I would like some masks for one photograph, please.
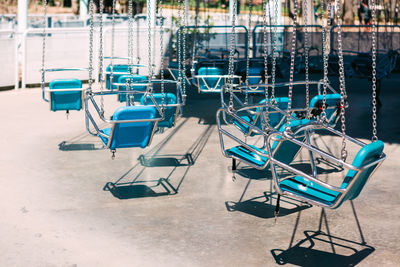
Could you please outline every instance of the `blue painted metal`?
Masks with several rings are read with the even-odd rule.
[[[50,97],[51,101],[50,103],[52,111],[71,110],[82,110],[82,93],[81,89],[76,91],[52,92],[50,92]],[[56,79],[51,81],[49,85],[49,89],[53,90],[60,89],[69,89],[82,88],[82,82],[77,79]]]

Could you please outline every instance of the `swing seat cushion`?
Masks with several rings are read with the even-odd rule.
[[[297,176],[292,178],[281,181],[279,187],[280,185],[281,190],[290,192],[296,195],[328,205],[328,206],[333,204],[339,195],[341,193],[327,189],[307,179],[300,176]]]
[[[52,111],[69,110],[82,110],[82,93],[81,89],[76,91],[60,92],[50,92],[50,103]],[[52,90],[61,89],[65,89],[82,88],[82,82],[77,79],[55,79],[50,82],[49,87]]]
[[[281,181],[279,185],[282,191],[287,191],[304,198],[316,201],[329,206],[334,205],[341,193],[328,189],[300,176],[299,176]],[[348,191],[346,195],[342,200],[342,201],[355,199],[360,193],[371,174],[377,165],[372,166],[360,171],[360,173],[354,170],[349,170],[341,186],[342,189],[347,189]],[[384,144],[382,141],[376,141],[366,145],[360,149],[353,161],[352,165],[359,168],[379,159],[383,152]],[[350,182],[354,179],[357,174],[359,175],[357,179],[349,189],[348,187]],[[339,203],[338,208],[341,203]]]
[[[174,126],[176,118],[177,108],[176,106],[169,107],[167,106],[165,107],[164,116],[164,120],[160,121],[159,121],[157,126],[161,128],[170,128]],[[164,104],[166,105],[177,104],[177,100],[176,96],[172,93],[168,93],[164,94]],[[151,95],[154,97],[154,98],[157,104],[161,105],[163,101],[162,100],[162,94],[160,93],[155,93]],[[147,96],[146,102],[143,95],[140,101],[141,105],[153,105],[153,103],[151,100],[150,96]]]
[[[268,156],[262,156],[250,150],[245,147],[240,145],[231,148],[225,151],[228,157],[235,157],[242,161],[255,165],[261,168],[264,166],[268,159]],[[271,149],[273,151],[277,150],[274,154],[274,158],[278,160],[287,164],[291,163],[301,147],[289,141],[282,141],[277,140],[272,144]],[[294,129],[298,127],[303,126],[309,123],[309,120],[306,119],[291,121],[291,128]],[[264,154],[268,154],[267,151],[262,149],[255,146],[249,145],[251,148]],[[283,132],[285,130],[286,124],[280,127],[279,131]],[[302,136],[296,139],[301,141],[305,138]],[[282,137],[278,135],[276,139],[281,139]],[[268,168],[269,164],[265,167]],[[279,148],[276,147],[279,145]]]
[[[245,147],[240,145],[241,146],[236,146],[226,150],[226,155],[229,157],[233,157],[237,158],[242,161],[252,164],[256,165],[256,166],[260,167],[264,166],[268,159],[268,157],[264,156],[262,156],[250,150]],[[266,151],[256,147],[252,145],[249,145],[251,148],[261,153],[266,154]]]
[[[217,78],[211,77],[209,78],[205,77],[203,78],[199,78],[199,84],[200,90],[205,91],[216,90],[220,90],[221,88],[224,84],[224,78]],[[217,67],[200,67],[198,71],[198,75],[223,75],[223,70]]]
[[[140,75],[120,75],[118,79],[118,83],[123,83],[124,85],[127,81],[134,83],[146,83],[147,79],[146,76]],[[132,90],[139,91],[146,91],[146,86],[132,86]],[[126,99],[127,95],[125,94],[118,94],[118,101],[121,102],[126,102]],[[134,102],[139,102],[143,94],[134,94],[133,97],[134,98]],[[119,86],[119,90],[124,91],[128,90],[126,86]],[[116,85],[115,88],[116,90]]]
[[[100,131],[109,137],[107,138],[100,135],[100,138],[107,147],[109,143],[109,138],[112,138],[109,148],[112,150],[119,148],[139,147],[144,148],[148,145],[152,135],[155,122],[150,121],[146,122],[115,123],[112,128],[106,128]],[[127,106],[118,108],[114,113],[113,120],[125,120],[152,119],[156,118],[156,108],[148,106]]]

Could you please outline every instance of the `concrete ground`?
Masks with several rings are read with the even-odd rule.
[[[400,222],[399,168],[400,156],[400,127],[396,110],[400,103],[398,87],[400,76],[394,76],[389,80],[385,80],[382,98],[384,105],[379,111],[379,135],[385,143],[386,160],[354,202],[346,202],[337,210],[324,210],[284,198],[280,215],[275,223],[273,213],[276,196],[270,192],[271,181],[269,172],[256,171],[240,165],[236,181],[232,181],[232,175],[229,170],[230,160],[222,156],[214,117],[218,102],[218,97],[198,97],[193,93],[176,127],[156,136],[151,147],[144,149],[119,149],[113,161],[109,151],[103,148],[98,138],[89,136],[84,129],[84,112],[72,112],[67,121],[64,113],[49,112],[48,104],[41,102],[40,89],[0,92],[0,110],[2,125],[0,163],[0,180],[4,187],[0,196],[0,266],[274,266],[279,264],[308,266],[398,266],[400,259]],[[350,102],[347,119],[348,133],[354,137],[366,139],[371,137],[370,94],[367,81],[353,79],[347,83]],[[338,149],[333,138],[328,135],[324,140],[332,149]],[[112,110],[116,99],[107,99],[106,109]],[[142,154],[147,160],[137,161]]]

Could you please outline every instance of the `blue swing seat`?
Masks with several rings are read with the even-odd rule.
[[[213,92],[213,90],[221,90],[222,86],[226,83],[225,82],[224,78],[220,78],[212,77],[208,78],[207,77],[203,78],[199,78],[199,90],[203,92],[207,92],[208,91]],[[200,67],[198,71],[198,75],[206,76],[209,75],[223,75],[223,72],[221,68],[215,67]]]
[[[164,115],[164,120],[160,121],[159,121],[157,126],[161,128],[170,128],[174,126],[176,117],[177,115],[178,108],[179,107],[175,106],[170,107],[166,106],[165,108]],[[166,105],[177,104],[177,100],[176,96],[172,93],[165,93],[164,96],[164,104]],[[162,105],[162,94],[160,93],[153,93],[152,95],[158,105]],[[152,105],[153,103],[151,100],[150,96],[147,96],[146,102],[143,95],[140,101],[141,105]]]
[[[261,129],[262,128],[260,114],[256,114],[252,115],[249,115],[241,116],[242,119],[252,124]],[[257,132],[251,131],[251,127],[246,124],[244,124],[237,120],[233,120],[233,123],[246,135],[254,136],[258,134]],[[272,113],[268,115],[270,127],[274,127],[277,126],[281,121],[283,117],[283,114],[279,113]],[[274,99],[277,101],[276,105],[279,109],[286,110],[288,107],[288,97],[279,97]],[[261,104],[265,103],[265,99],[264,99],[258,103]],[[256,108],[255,112],[259,113],[259,108]],[[269,109],[269,111],[274,111],[274,109]],[[269,101],[271,101],[270,98]]]
[[[269,159],[268,154],[266,150],[250,145],[248,146],[255,150],[264,155],[260,155],[251,150],[241,145],[239,145],[226,150],[225,149],[225,154],[229,157],[236,158],[242,161],[251,165],[254,165],[261,169],[269,167],[269,164],[265,166],[265,165]],[[300,147],[292,142],[288,141],[282,142],[278,140],[273,143],[271,147],[271,151],[274,152],[274,158],[278,160],[287,164],[293,161],[294,157],[296,156],[300,149]],[[298,120],[295,120],[290,123],[292,131],[296,128],[306,125],[310,122],[308,119],[302,119]],[[286,123],[280,127],[279,131],[282,132],[286,130]],[[304,140],[304,136],[300,136],[302,137],[296,138],[300,141]],[[281,139],[282,137],[278,135],[276,139]]]
[[[78,91],[50,92],[50,103],[52,111],[71,110],[81,110],[83,102],[82,101],[82,90],[76,90]],[[67,89],[82,88],[82,82],[77,79],[56,79],[51,81],[49,85],[49,89],[53,90],[60,89]]]
[[[341,99],[341,95],[339,94],[327,94],[326,97],[326,104],[328,109],[326,109],[326,118],[329,119],[329,122],[331,125],[335,123],[337,115],[336,116],[338,101],[340,104]],[[323,95],[318,95],[314,97],[313,97],[310,102],[310,108],[320,108],[319,105],[323,106],[322,105],[323,99]],[[336,107],[334,108],[331,107]]]
[[[115,123],[112,127],[101,130],[102,133],[108,136],[108,138],[99,135],[99,136],[103,142],[109,149],[114,150],[118,148],[124,148],[137,147],[146,148],[150,143],[156,121],[147,121],[144,122]],[[117,109],[113,115],[113,120],[129,120],[152,119],[156,118],[156,114],[157,112],[155,107],[145,106],[125,106]]]
[[[134,85],[134,83],[140,83],[142,82],[146,84],[147,80],[146,76],[140,75],[120,75],[118,79],[118,83],[120,83],[125,84],[128,79],[128,85],[131,81]],[[127,100],[127,94],[118,94],[118,101],[121,102],[126,102]],[[132,90],[137,91],[146,91],[146,86],[132,86]],[[135,102],[139,102],[143,94],[133,94],[133,97]],[[123,91],[127,91],[127,90],[126,86],[119,86],[119,90]]]
[[[254,85],[259,84],[262,80],[262,73],[264,70],[264,68],[262,67],[249,67],[249,73],[248,82],[250,85]]]
[[[336,209],[345,201],[357,198],[370,176],[377,166],[376,164],[359,171],[349,170],[342,183],[340,188],[348,190],[345,195],[340,201],[340,203],[336,203],[341,195],[341,193],[326,188],[311,181],[306,178],[299,176],[284,180],[279,185],[280,189],[284,192],[286,191],[299,196],[305,199],[309,199],[318,203],[329,206],[335,205]],[[352,163],[354,167],[360,168],[380,158],[383,152],[384,144],[382,141],[378,140],[362,147],[357,154]],[[356,178],[358,179],[349,188],[349,183]]]
[[[117,65],[113,65],[113,82],[117,82],[121,75],[128,75],[130,74],[130,70],[129,65],[125,64],[115,64]],[[106,88],[109,89],[116,89],[116,87],[115,86],[111,87],[110,78],[111,78],[111,74],[109,74],[111,71],[111,65],[108,65],[106,69],[106,72],[107,70],[108,74],[106,74]]]

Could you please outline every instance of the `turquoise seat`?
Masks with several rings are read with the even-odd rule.
[[[65,110],[63,111],[76,110],[81,110],[83,105],[82,98],[82,90],[76,90],[78,91],[50,92],[50,103],[52,111],[58,111]],[[62,89],[67,89],[82,88],[82,82],[77,79],[56,79],[51,81],[49,85],[49,89],[53,90]]]
[[[114,65],[113,66],[113,83],[118,81],[119,77],[123,75],[128,75],[130,74],[130,70],[129,65],[125,64],[116,64]],[[108,72],[108,74],[106,74],[106,87],[107,89],[111,89],[111,85],[110,82],[111,75],[109,74],[111,71],[111,65],[108,65],[106,69],[106,72]],[[112,89],[116,89],[116,87],[113,87]]]
[[[269,164],[265,166],[265,165],[269,159],[266,149],[256,148],[258,147],[248,145],[254,150],[264,154],[260,155],[251,150],[250,150],[240,144],[239,146],[235,146],[229,149],[225,150],[225,154],[229,157],[235,158],[246,163],[254,166],[261,169],[264,168],[268,168]],[[274,154],[274,158],[278,160],[287,164],[291,163],[299,151],[301,146],[296,145],[292,142],[286,140],[282,141],[277,140],[272,144],[271,149]],[[291,122],[291,127],[292,131],[299,127],[306,125],[310,122],[308,119],[299,119]],[[280,127],[279,131],[282,132],[286,130],[286,124]],[[303,142],[304,136],[301,136],[296,139]],[[278,135],[276,139],[281,139],[282,137]]]
[[[101,130],[102,133],[108,136],[107,138],[100,135],[101,139],[106,146],[112,150],[119,148],[139,147],[144,148],[149,145],[153,133],[155,122],[153,121],[149,121],[145,122],[115,123],[112,127]],[[156,114],[157,112],[155,107],[145,106],[125,106],[117,109],[113,115],[113,120],[128,120],[151,119],[156,118]]]
[[[262,80],[262,75],[261,75],[264,70],[264,68],[260,67],[250,67],[249,70],[249,74],[248,83],[251,85],[255,84],[259,84]]]
[[[329,206],[335,205],[335,208],[339,207],[345,200],[353,200],[359,195],[370,176],[377,166],[377,163],[361,171],[349,170],[340,187],[347,190],[346,194],[338,203],[341,193],[328,189],[309,180],[303,177],[299,176],[284,180],[279,185],[280,189],[284,192],[286,191],[304,198]],[[362,147],[358,152],[352,163],[354,167],[360,168],[380,158],[383,152],[384,147],[384,143],[378,140]],[[358,179],[350,186],[349,184],[353,179]]]
[[[220,90],[225,83],[225,82],[224,78],[210,77],[211,78],[205,77],[203,78],[199,78],[199,90],[204,91],[216,90]],[[198,71],[198,75],[204,76],[211,75],[223,75],[223,70],[217,67],[200,67]]]
[[[146,76],[140,75],[120,75],[118,79],[118,83],[124,84],[128,81],[132,83],[139,83],[144,82],[142,83],[147,83],[147,79]],[[131,86],[131,89],[137,91],[141,91],[145,92],[146,90],[146,86],[133,86],[135,85]],[[118,94],[118,101],[121,102],[126,102],[126,99],[127,95],[125,94]],[[133,94],[133,97],[135,102],[139,102],[143,94]],[[119,90],[121,91],[125,91],[127,90],[126,86],[119,86]]]
[[[338,107],[340,107],[340,104],[341,98],[340,94],[327,94],[326,97],[326,106],[327,104],[326,115],[327,119],[330,119],[330,123],[333,124],[336,120]],[[310,105],[309,105],[311,109],[315,109],[314,114],[319,114],[319,111],[322,111],[323,95],[318,95],[314,97],[310,100]]]
[[[259,118],[260,115],[255,114],[253,115],[249,115],[241,116],[241,118],[250,123],[261,129],[262,129],[262,122],[261,118]],[[271,127],[276,127],[282,119],[284,115],[281,113],[271,113],[268,117],[269,119],[269,123]],[[252,131],[251,130],[250,126],[244,124],[237,120],[232,121],[244,134],[248,135],[250,131],[250,137],[251,136],[258,134]],[[288,97],[277,97],[279,98],[275,98],[277,107],[285,111],[288,107]],[[264,99],[258,103],[261,104],[265,103],[265,99]],[[259,112],[259,108],[256,108],[255,112]],[[269,109],[269,111],[276,111],[273,109]],[[269,101],[271,101],[270,98]]]
[[[178,108],[177,106],[167,107],[169,106],[165,107],[164,116],[164,120],[160,121],[159,121],[157,126],[161,128],[170,128],[174,126]],[[164,105],[166,105],[177,104],[177,100],[176,96],[172,93],[168,93],[164,94]],[[141,105],[153,105],[153,103],[151,100],[150,96],[147,96],[146,102],[143,95],[140,101]],[[161,105],[162,103],[162,94],[160,93],[153,93],[152,95],[157,103],[157,104]]]

